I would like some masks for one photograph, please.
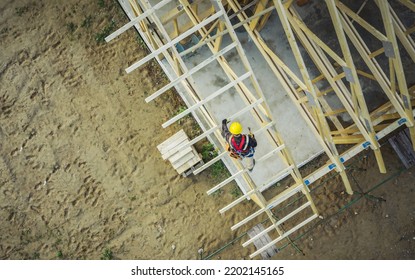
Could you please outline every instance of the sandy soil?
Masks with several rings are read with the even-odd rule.
[[[171,95],[149,104],[144,103],[144,97],[158,88],[164,77],[154,64],[128,75],[123,70],[147,53],[132,30],[111,44],[97,43],[105,30],[120,26],[127,21],[119,7],[111,1],[80,1],[70,0],[57,4],[53,1],[21,1],[1,0],[0,8],[0,259],[198,259],[198,249],[203,248],[205,256],[242,234],[247,228],[232,233],[230,227],[257,208],[250,201],[221,217],[218,210],[234,199],[231,185],[220,195],[210,197],[205,194],[219,179],[206,172],[198,177],[182,178],[161,157],[156,146],[178,130],[178,124],[162,131],[161,124],[177,112],[180,103]],[[325,183],[315,191],[316,203],[325,221],[296,242],[298,249],[288,246],[274,258],[305,258],[309,259],[368,258],[410,259],[415,257],[414,168],[402,173],[373,192],[374,198],[363,198],[341,214],[330,217],[342,206],[360,196],[347,197],[337,177]],[[363,190],[367,190],[402,166],[389,148],[384,146],[391,172],[384,176],[379,175],[371,155],[350,172]],[[232,259],[249,258],[255,247],[242,248],[240,240],[211,258]],[[191,123],[182,123],[191,134],[194,127]]]

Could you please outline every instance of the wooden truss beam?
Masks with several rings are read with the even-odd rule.
[[[359,53],[374,76],[393,106],[402,118],[408,119],[406,123],[411,132],[411,138],[414,143],[415,138],[414,119],[410,102],[410,98],[404,75],[399,75],[401,96],[397,94],[393,87],[393,83],[387,77],[380,65],[375,58],[370,56],[371,53],[365,42],[344,12],[341,16],[342,25],[347,35]],[[393,47],[390,53],[395,53],[395,58],[390,57],[391,70],[394,72],[403,73],[402,64],[400,58],[395,35],[393,35],[393,29],[388,7],[387,6],[382,8],[384,13],[389,20],[384,23],[389,26],[387,29],[390,34],[386,37],[391,37],[389,41]]]
[[[381,173],[386,173],[386,170],[383,158],[380,150],[380,146],[375,136],[375,132],[371,123],[368,109],[366,103],[353,60],[342,25],[339,13],[336,7],[336,0],[326,0],[327,5],[333,22],[343,55],[344,56],[348,67],[351,71],[351,75],[348,79],[350,83],[352,94],[356,100],[355,109],[357,115],[363,118],[362,126],[364,127],[365,133],[362,133],[366,140],[371,142],[371,146],[374,151],[379,168]],[[360,118],[354,121],[359,128]]]
[[[286,10],[280,1],[274,0],[274,5],[276,9],[286,34],[288,40],[295,57],[298,66],[300,70],[304,81],[307,87],[306,92],[309,93],[308,99],[314,113],[318,120],[319,126],[319,131],[322,136],[328,143],[327,147],[330,149],[332,157],[331,159],[336,163],[338,172],[340,173],[347,191],[351,195],[353,192],[350,183],[345,172],[345,168],[339,159],[338,152],[334,145],[330,145],[333,141],[329,132],[329,127],[318,99],[316,90],[311,81],[311,79],[297,43],[288,18]]]

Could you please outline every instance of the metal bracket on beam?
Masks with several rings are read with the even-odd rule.
[[[344,70],[346,80],[351,83],[355,83],[354,76],[353,78],[352,72],[350,68],[346,66],[342,66],[343,72]]]
[[[395,58],[395,54],[392,43],[389,41],[382,41],[383,47],[385,51],[385,55],[389,58]]]
[[[366,128],[370,134],[372,131],[371,126],[369,120],[365,118],[364,120]]]
[[[311,93],[305,90],[304,92],[305,92],[310,105],[311,106],[315,106],[316,104],[314,98],[311,94]]]
[[[411,109],[411,106],[409,101],[406,95],[402,95],[403,104],[405,109]]]
[[[219,11],[220,11],[220,7],[218,1],[216,0],[210,0],[210,2],[211,2],[213,7],[214,7],[216,12]]]

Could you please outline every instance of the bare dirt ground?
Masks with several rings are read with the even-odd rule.
[[[144,103],[144,97],[159,88],[164,77],[154,64],[127,75],[124,69],[145,55],[146,51],[132,29],[111,44],[100,43],[105,34],[127,21],[120,8],[112,1],[37,1],[25,0],[21,1],[1,0],[0,5],[0,252],[0,259],[199,259],[198,249],[203,248],[205,257],[245,232],[248,228],[233,233],[229,228],[257,209],[250,201],[221,217],[218,210],[235,199],[232,185],[219,195],[210,197],[205,194],[219,179],[208,172],[197,177],[183,178],[175,173],[168,163],[163,162],[156,146],[178,130],[178,124],[164,131],[160,124],[177,112],[180,102],[171,95],[149,104]],[[339,178],[333,178],[316,189],[314,196],[324,222],[296,241],[297,247],[287,246],[274,258],[295,259],[415,259],[415,225],[414,167],[397,175],[367,196],[359,200],[342,213],[332,216],[344,205],[360,197],[358,193],[352,197],[345,194]],[[355,189],[366,191],[401,168],[401,163],[386,144],[383,149],[390,173],[379,175],[371,154],[348,172],[357,179],[353,183]],[[214,255],[212,259],[245,259],[255,250],[253,246],[244,249],[240,244],[247,238],[243,238]]]

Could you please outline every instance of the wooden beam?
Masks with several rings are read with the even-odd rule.
[[[223,36],[221,36],[217,38],[214,43],[214,51],[218,52],[220,48],[223,40]],[[219,26],[217,32],[222,32],[225,28],[225,24],[222,20],[219,24]],[[207,34],[211,33],[209,32],[209,31],[205,33]]]
[[[260,13],[261,12],[265,9],[268,4],[269,0],[259,0],[255,8],[255,10],[254,14]],[[260,17],[258,17],[251,21],[251,22],[249,26],[251,30],[254,30],[258,24],[260,19]]]
[[[400,3],[404,5],[408,8],[414,12],[415,12],[415,3],[410,0],[398,0]]]
[[[188,21],[183,24],[179,25],[179,27],[180,31],[178,35],[183,34],[181,33],[185,32],[194,26],[194,24],[190,21]],[[208,9],[203,11],[200,16],[202,18],[206,18],[214,14],[211,10]],[[175,36],[174,31],[169,34],[170,39],[171,38],[175,38]]]
[[[157,10],[161,8],[172,1],[173,0],[164,0],[152,7],[152,8],[147,10],[143,13],[120,28],[105,38],[105,41],[108,42],[115,38],[142,20],[146,18]]]
[[[219,89],[202,100],[201,100],[193,105],[182,112],[178,114],[169,120],[162,124],[162,127],[165,128],[197,109],[205,104],[210,101],[224,93],[230,89],[234,87],[239,83],[248,78],[252,75],[252,72],[247,72],[238,78],[234,80],[233,80],[223,87]]]
[[[384,53],[385,51],[384,47],[381,48],[373,52],[368,55],[369,58],[374,58],[379,55]]]
[[[302,31],[315,43],[322,49],[333,59],[341,66],[346,66],[346,62],[341,58],[326,44],[317,36],[301,21],[296,17],[290,17],[291,20],[295,21],[295,22]]]
[[[142,59],[133,64],[126,69],[126,72],[129,73],[136,69],[147,62],[160,54],[164,51],[170,48],[171,48],[180,41],[193,33],[198,30],[202,27],[210,23],[220,17],[220,16],[224,14],[220,11],[206,19],[201,22],[174,39],[169,43],[161,47],[153,52]]]
[[[340,130],[331,131],[332,136],[333,135],[337,135],[342,134],[345,136],[345,134],[359,133],[359,130],[355,127],[353,128],[348,128]],[[374,130],[377,132],[382,130],[388,126],[390,124],[381,124],[383,125],[378,125],[374,126]],[[386,116],[390,116],[385,118],[384,120],[392,119],[396,119],[395,120],[399,118],[399,114],[392,114],[388,115],[384,115],[381,117]],[[360,143],[362,141],[361,139]],[[358,141],[357,143],[359,143]]]
[[[166,13],[162,16],[160,18],[162,23],[165,24],[169,23],[170,21],[177,20],[177,18],[183,14],[184,14],[184,11],[183,6],[176,6],[176,7]],[[191,3],[184,4],[188,6],[189,5],[194,7],[201,3],[204,0],[195,0]]]
[[[338,0],[336,0],[336,6],[356,22],[362,27],[379,40],[382,41],[388,41],[388,38],[374,27],[371,25],[357,14],[355,13],[349,8],[341,2]]]
[[[252,254],[249,256],[252,258],[256,257],[256,256],[265,251],[269,248],[274,245],[278,242],[287,237],[292,233],[296,231],[307,224],[319,216],[316,214],[315,214],[313,215],[302,222],[279,237],[266,245],[262,247]]]
[[[168,84],[164,86],[160,89],[146,98],[145,100],[147,103],[153,100],[165,92],[178,84],[195,73],[203,68],[207,65],[214,61],[219,57],[225,54],[236,47],[236,43],[231,43],[231,44],[223,49],[219,52],[216,53],[185,73],[173,80]]]
[[[210,43],[220,37],[225,35],[229,33],[228,29],[225,30],[217,33],[213,36],[210,36],[207,32],[203,34],[204,40],[200,40],[200,42],[194,46],[181,53],[181,57],[188,54],[209,43]],[[274,7],[270,7],[260,13],[246,19],[234,25],[233,26],[233,30],[235,30],[240,27],[249,22],[255,18],[260,16],[274,9],[272,8]]]

